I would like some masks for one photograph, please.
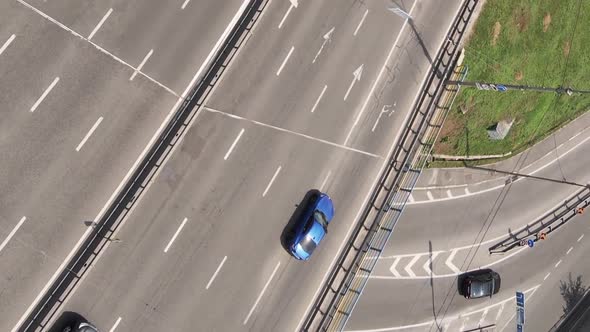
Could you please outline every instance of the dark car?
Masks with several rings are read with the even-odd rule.
[[[308,200],[300,216],[294,224],[288,244],[291,254],[296,258],[300,260],[308,260],[316,248],[327,233],[327,228],[334,215],[334,207],[332,201],[328,195],[318,191]]]
[[[78,320],[74,320],[68,323],[67,323],[63,330],[63,332],[99,332],[97,328],[91,324],[85,321]]]
[[[458,281],[459,283],[458,288],[460,294],[469,299],[485,297],[492,297],[492,295],[499,292],[501,281],[500,275],[496,272],[490,269],[481,269],[483,270],[470,271],[460,276]]]

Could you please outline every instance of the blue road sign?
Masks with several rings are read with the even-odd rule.
[[[527,241],[528,246],[532,248],[534,245],[534,240],[530,239]]]
[[[497,90],[497,91],[504,92],[508,90],[506,86],[497,84],[496,86]]]
[[[516,331],[519,332],[523,332],[523,326],[519,324],[517,324],[517,328]]]
[[[518,307],[520,307],[524,308],[524,293],[516,291],[516,303]]]
[[[517,325],[525,325],[525,312],[524,308],[520,307],[518,309],[517,307],[517,312],[516,319]]]

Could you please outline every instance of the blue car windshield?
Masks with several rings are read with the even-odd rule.
[[[316,244],[312,238],[312,237],[308,235],[303,238],[300,243],[302,249],[310,255],[311,255],[317,245]]]
[[[328,222],[325,215],[320,211],[319,210],[315,210],[314,213],[314,217],[322,226],[326,231],[328,224]]]

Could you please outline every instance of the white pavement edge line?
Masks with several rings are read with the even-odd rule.
[[[113,11],[113,9],[111,7],[96,26],[88,37],[87,39],[89,40],[93,39],[92,38],[102,26],[106,20],[111,14]]]
[[[314,112],[323,96],[327,88],[327,84],[326,86],[325,84],[322,90],[322,91],[316,101],[311,110],[311,113],[315,113]]]
[[[274,174],[264,191],[262,195],[262,197],[265,197],[267,193],[271,187],[280,171],[282,167],[283,166],[279,166],[276,170]]]
[[[281,72],[286,64],[291,55],[294,50],[294,46],[292,46],[290,50],[284,59],[281,65],[276,73],[276,76],[279,76]]]
[[[569,254],[573,249],[573,247],[571,247],[567,250],[566,255],[570,255]]]
[[[86,41],[92,45],[98,50],[103,53],[107,55],[116,61],[131,69],[135,70],[135,67],[126,62],[92,41],[83,36],[77,32],[69,28],[62,23],[51,17],[35,7],[23,0],[15,0],[31,10],[35,12],[44,18],[60,27],[66,31],[79,38]],[[177,93],[168,87],[146,74],[140,72],[141,76],[142,75],[155,84],[159,86],[174,96],[178,97]]]
[[[363,15],[353,34],[353,36],[356,36],[363,23],[364,22],[369,11],[367,8]]]
[[[366,205],[380,177],[388,162],[388,158],[391,156],[394,149],[400,138],[399,134],[394,140],[387,154],[385,155],[384,160],[380,169],[377,173],[373,182],[348,230],[346,235],[341,243],[336,255],[335,254],[320,283],[300,320],[295,332],[299,331],[318,294],[321,290],[337,259],[339,254],[342,250],[354,227]],[[403,31],[400,31],[400,33],[396,39],[384,64],[381,70],[383,72],[388,62],[393,51],[396,47],[399,38]],[[367,104],[377,84],[382,73],[380,73],[365,102]],[[426,80],[430,71],[427,69],[419,86],[422,86]],[[405,118],[402,123],[406,124],[409,118],[411,112],[407,112]],[[418,93],[413,97],[412,106],[416,101],[419,95]],[[446,39],[443,38],[439,44],[439,49]],[[451,20],[449,27],[454,23]]]
[[[87,141],[97,128],[103,120],[103,116],[99,117],[92,127],[83,139],[76,148],[75,150],[78,152],[79,152]]]
[[[185,0],[181,6],[181,10],[185,9],[190,0]]]
[[[206,286],[206,290],[208,290],[218,274],[227,259],[227,255],[226,257],[225,255],[221,262],[218,266],[216,270],[210,279]]]
[[[121,317],[117,317],[119,318],[116,320],[114,324],[109,331],[110,332],[114,332],[120,323],[122,319]]]
[[[258,121],[238,116],[214,109],[210,107],[204,106],[202,109],[209,112],[219,114],[235,119],[248,122],[257,125],[275,130],[294,135],[325,144],[343,149],[349,151],[359,153],[374,158],[383,159],[383,157],[369,152],[349,147],[336,143],[322,139],[298,132],[293,131]]]
[[[411,205],[416,204],[420,204],[436,202],[445,201],[453,199],[459,199],[464,197],[477,195],[493,191],[502,188],[506,186],[506,184],[503,184],[477,191],[469,194],[467,188],[465,188],[466,195],[459,196],[451,198],[447,197],[438,198],[432,201],[428,200],[418,201],[411,203],[406,203]],[[559,157],[554,159],[542,166],[534,170],[526,175],[533,175],[537,173],[550,166],[570,153],[585,143],[590,140],[590,136],[588,137],[560,155]],[[514,180],[511,184],[519,182],[527,177],[519,177],[518,179]]]
[[[30,111],[30,112],[34,112],[40,104],[46,97],[49,93],[59,81],[61,79],[58,77],[56,77],[50,85],[43,93],[31,108]]]
[[[343,144],[346,146],[355,128],[366,109],[367,106],[377,86],[381,81],[381,77],[382,77],[394,51],[397,47],[397,45],[406,28],[408,24],[408,20],[405,20],[401,28],[399,33],[394,42],[386,58],[382,67],[365,100],[352,126],[349,131],[345,140]],[[418,1],[414,1],[413,5],[408,13],[410,16]],[[446,40],[442,39],[441,45]],[[425,80],[427,76],[425,75],[422,84]],[[425,73],[427,74],[431,71],[427,70]]]
[[[139,72],[141,72],[141,70],[147,61],[151,56],[153,54],[153,50],[152,48],[144,58],[137,68],[136,68],[134,72],[131,76],[129,80],[132,81],[138,73]]]
[[[8,235],[0,245],[0,253],[22,225],[26,220],[27,219],[26,216],[23,216],[17,224]]]
[[[550,276],[551,272],[549,272],[544,276],[543,281],[544,281]]]
[[[408,325],[402,326],[397,326],[381,328],[374,329],[358,330],[349,330],[346,332],[383,332],[396,331],[419,327],[429,325],[435,323],[434,319],[430,321]],[[505,299],[495,303],[482,308],[478,309],[462,314],[452,316],[444,319],[450,320],[454,320],[463,318],[471,316],[497,306],[502,306],[506,303],[515,299],[515,296],[512,296]],[[538,284],[528,289],[523,291],[523,293],[527,294],[527,302],[536,291],[542,284]],[[515,318],[513,313],[513,315],[511,319]]]
[[[562,260],[561,259],[553,266],[556,268],[561,264]]]
[[[224,156],[224,160],[227,160],[230,155],[237,144],[241,137],[245,131],[245,130],[246,129],[242,128],[237,136],[228,150]]]
[[[248,314],[243,322],[243,325],[246,325],[251,316],[256,308],[259,302],[264,294],[277,271],[280,266],[280,261],[279,261],[273,271],[270,277],[267,281],[262,290],[258,296],[255,302],[251,308]]]
[[[160,135],[191,88],[217,52],[237,22],[249,3],[249,0],[244,0],[242,4],[209,54],[185,90],[170,111],[141,153],[118,186],[109,198],[94,220],[99,220],[103,215],[127,182],[154,143]],[[11,331],[16,332],[23,322],[47,291],[64,268],[92,231],[90,226],[69,253],[43,288],[24,313]],[[21,0],[17,1],[54,23],[77,36],[84,38],[63,25],[27,3]],[[199,110],[195,116],[196,119],[201,110]],[[100,49],[97,45],[93,44],[96,47]]]
[[[581,236],[580,234],[580,236],[577,240],[577,242],[579,242],[583,239],[584,235],[583,233]]]
[[[177,230],[174,234],[167,245],[164,250],[164,253],[167,253],[173,243],[185,225],[188,220],[186,217],[185,217],[181,224],[178,228]]]
[[[13,34],[9,38],[3,45],[0,49],[0,56],[3,53],[12,42],[15,38],[16,36],[17,35]]]

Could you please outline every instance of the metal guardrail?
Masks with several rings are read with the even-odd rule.
[[[457,51],[468,23],[479,0],[465,0],[446,37],[446,41],[438,52],[415,105],[385,169],[371,195],[370,200],[352,234],[347,245],[338,258],[336,263],[312,308],[305,318],[302,330],[307,331],[313,330],[328,331],[342,330],[350,316],[386,243],[391,235],[422,169],[427,163],[434,143],[445,119],[458,88],[448,90],[444,82],[453,76],[457,78],[464,77],[465,72],[458,73],[453,71],[458,60]],[[446,94],[441,104],[441,95],[445,90],[451,94]]]
[[[139,196],[144,193],[147,186],[179,140],[189,127],[195,116],[211,92],[213,88],[239,49],[246,41],[262,12],[270,0],[251,0],[247,7],[239,19],[238,23],[228,36],[223,46],[212,61],[203,77],[187,96],[161,134],[156,143],[150,149],[128,182],[100,221],[96,222],[92,232],[58,277],[18,329],[18,332],[43,331],[57,312],[62,304],[95,261],[101,251],[110,240],[111,236],[116,230],[135,204]]]
[[[536,242],[548,238],[551,233],[555,231],[578,215],[583,213],[590,203],[590,186],[581,189],[568,198],[560,205],[540,218],[517,231],[511,234],[505,239],[493,245],[489,249],[489,254],[503,254],[517,247],[527,246],[529,241]]]

